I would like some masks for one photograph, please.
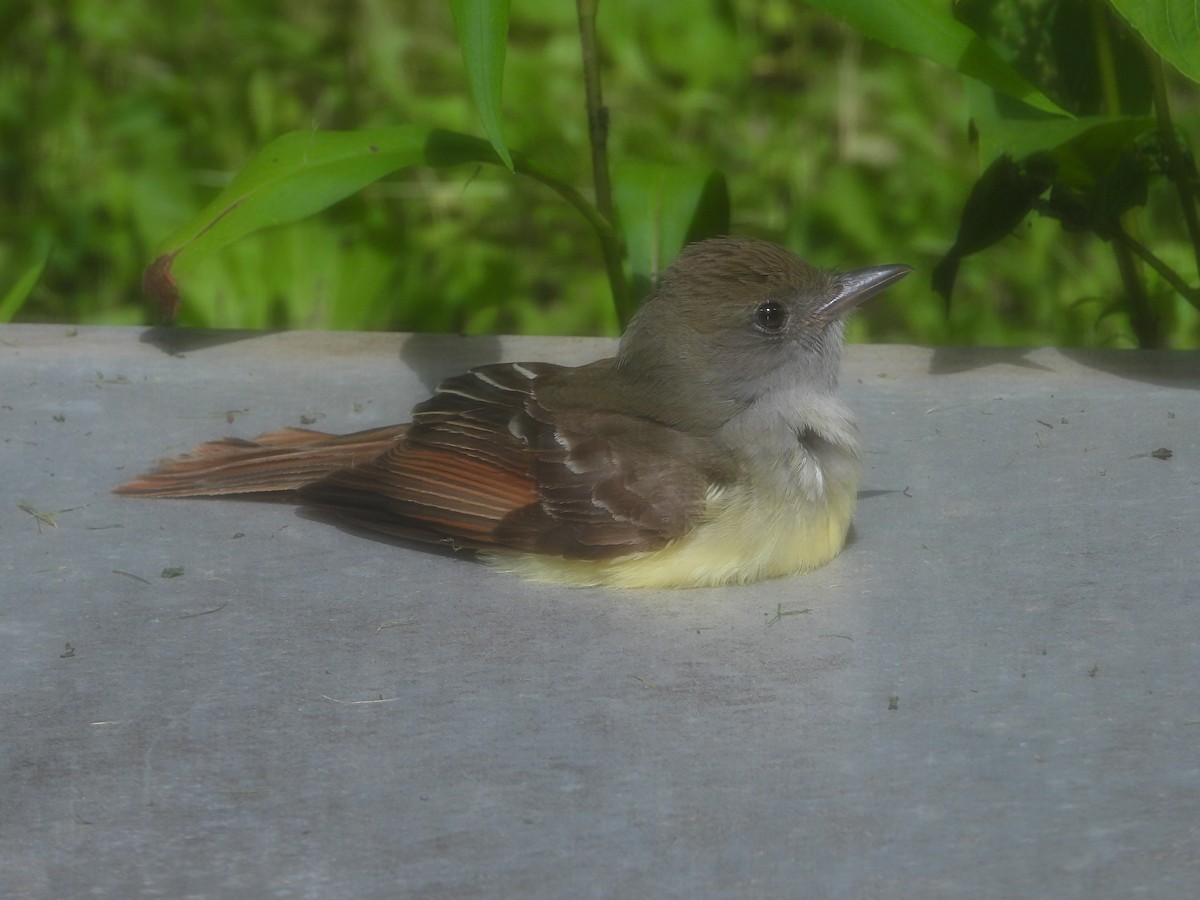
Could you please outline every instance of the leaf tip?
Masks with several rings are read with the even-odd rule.
[[[950,313],[951,300],[961,259],[956,247],[949,251],[934,267],[932,275],[932,288],[943,298],[946,314]]]

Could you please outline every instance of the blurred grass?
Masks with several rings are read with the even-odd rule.
[[[44,270],[13,319],[132,325],[154,319],[140,292],[141,271],[171,229],[199,209],[263,144],[289,130],[358,128],[410,121],[481,133],[467,93],[448,5],[442,2],[179,0],[167,14],[147,0],[84,0],[52,5],[11,0],[0,13],[0,292],[3,297],[50,251]],[[785,242],[819,265],[848,267],[906,261],[926,274],[953,240],[962,204],[981,167],[967,143],[967,95],[956,75],[860,40],[852,31],[787,0],[604,0],[599,13],[612,157],[716,168],[729,175],[735,231]],[[615,333],[616,324],[598,250],[584,223],[542,186],[496,171],[466,168],[388,180],[313,219],[246,238],[186,277],[180,324],[221,327],[281,327],[566,334]],[[892,291],[851,323],[852,339],[897,342],[1083,346],[1132,346],[1125,317],[1107,312],[1120,285],[1108,247],[1035,219],[1002,245],[965,263],[949,316],[920,273]],[[507,142],[582,188],[590,183],[573,3],[538,4],[514,2],[504,96]],[[1188,260],[1165,195],[1144,222],[1146,242],[1188,272]],[[1200,346],[1200,316],[1164,290],[1158,300],[1172,320],[1171,346]],[[1194,134],[1195,100],[1178,114]]]

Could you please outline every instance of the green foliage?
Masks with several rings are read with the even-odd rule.
[[[34,259],[20,273],[16,281],[0,300],[0,323],[6,323],[11,321],[29,296],[40,277],[49,256],[49,248],[44,246],[36,254]]]
[[[1164,345],[1179,318],[1181,301],[1200,311],[1200,288],[1145,243],[1137,211],[1150,203],[1152,182],[1166,180],[1177,196],[1176,232],[1185,234],[1194,258],[1187,268],[1200,278],[1200,225],[1195,194],[1200,185],[1190,144],[1175,127],[1159,54],[1200,53],[1200,32],[1165,28],[1163,15],[1184,15],[1172,1],[1138,5],[1135,19],[1149,43],[1139,41],[1105,0],[1025,0],[1001,5],[990,0],[964,0],[957,10],[977,33],[989,39],[1008,60],[1076,119],[1049,120],[1026,107],[1014,107],[996,94],[979,98],[976,128],[987,135],[997,156],[973,188],[964,209],[956,242],[934,269],[934,286],[949,305],[961,260],[1004,239],[1031,210],[1059,221],[1067,232],[1089,232],[1110,244],[1122,285],[1104,311],[1122,310],[1139,345],[1149,347]]]
[[[1115,50],[1119,112],[1107,108],[1082,50],[1068,66],[1046,67],[1047,51],[1011,38],[1036,32],[1037,14],[1066,2],[960,2],[958,22],[932,0],[885,0],[819,4],[851,17],[862,33],[945,65],[919,64],[789,0],[603,0],[596,21],[612,188],[596,178],[597,118],[586,115],[579,17],[569,4],[475,2],[336,2],[238,4],[228,0],[184,0],[172,5],[170,29],[148,0],[79,0],[67,6],[18,1],[0,14],[0,286],[17,319],[133,323],[148,316],[138,289],[141,268],[159,252],[176,252],[183,293],[179,322],[194,325],[611,334],[618,328],[614,298],[625,312],[684,240],[725,229],[777,239],[826,267],[907,261],[928,272],[949,246],[979,166],[965,139],[970,116],[985,167],[1004,154],[1025,174],[1049,151],[1069,193],[1038,194],[1032,208],[1071,225],[1066,232],[1044,216],[996,232],[997,243],[960,266],[952,309],[912,279],[851,323],[854,339],[980,343],[1130,344],[1144,335],[1119,296],[1123,264],[1079,227],[1145,201],[1140,243],[1171,271],[1184,271],[1192,256],[1173,191],[1157,171],[1136,169],[1164,149],[1141,132],[1121,145],[1124,162],[1104,167],[1104,123],[1146,119],[1157,81]],[[1149,266],[1143,284],[1157,311],[1153,332],[1177,347],[1200,344],[1200,319],[1158,270]],[[1195,130],[1195,93],[1174,75],[1164,80],[1181,136]],[[410,152],[384,160],[347,129],[408,133]],[[442,128],[473,148],[452,166],[415,148]],[[355,142],[346,169],[323,164],[324,152],[342,139]],[[248,235],[214,253],[225,238],[325,206],[325,212]],[[27,278],[47,245],[51,254],[31,290]],[[1066,14],[1055,25],[1060,47],[1072,44]],[[489,164],[509,152],[518,176]]]
[[[451,0],[457,34],[461,45],[464,67],[472,96],[486,133],[496,153],[510,171],[514,170],[512,159],[503,137],[501,102],[509,16],[509,0]]]
[[[1157,0],[1151,3],[1144,0],[1113,0],[1113,6],[1144,38],[1149,45],[1193,81],[1200,82],[1200,9],[1193,0]]]
[[[173,273],[186,263],[192,266],[234,241],[260,229],[290,223],[324,209],[392,172],[419,164],[436,167],[497,162],[496,151],[485,142],[467,135],[413,126],[398,126],[349,132],[293,132],[274,140],[256,156],[207,207],[168,238],[163,252],[151,266],[144,281],[150,293],[158,298],[169,318],[177,315],[179,299]],[[570,186],[555,182],[519,158],[520,170],[552,185],[577,207],[587,205]],[[515,170],[511,154],[505,164]]]
[[[863,35],[911,54],[922,56],[977,80],[998,92],[1027,104],[1032,108],[1053,114],[1064,114],[1062,109],[1022,76],[973,31],[955,19],[948,4],[934,4],[924,0],[810,0],[811,4],[845,20]]]
[[[631,287],[635,299],[640,301],[650,292],[655,276],[687,243],[726,233],[729,225],[730,207],[728,187],[722,175],[703,170],[638,163],[626,163],[618,166],[614,173],[615,204],[621,221],[627,223],[625,231]]]

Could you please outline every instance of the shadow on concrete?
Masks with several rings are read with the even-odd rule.
[[[1200,389],[1200,352],[1171,350],[1089,350],[1059,349],[1062,355],[1084,366],[1138,382],[1193,390]]]
[[[935,375],[950,375],[998,365],[1004,365],[1044,372],[1054,371],[1046,366],[1025,357],[1033,351],[1029,348],[938,346],[933,348],[928,371]]]
[[[369,529],[350,522],[336,513],[315,507],[297,504],[294,512],[299,518],[327,525],[354,537],[368,540],[394,548],[399,552],[416,552],[473,565],[481,564],[474,550],[462,548],[457,549],[447,545],[406,538]]]
[[[173,355],[197,351],[277,334],[280,330],[189,329],[164,326],[153,326],[144,330],[139,337],[140,342],[154,346],[168,354]]]
[[[1190,389],[1200,388],[1200,352],[1191,351],[1112,349],[1084,349],[1058,348],[1058,353],[1083,367],[1141,383]],[[934,347],[930,359],[928,373],[936,375],[950,375],[997,366],[1006,366],[1038,372],[1053,372],[1054,369],[1027,357],[1037,351],[1030,348],[984,347]]]
[[[400,358],[418,377],[428,392],[432,394],[444,379],[462,373],[465,369],[504,361],[502,343],[499,337],[493,335],[481,336],[413,333],[405,337],[400,350]],[[470,361],[464,365],[464,353],[469,354]]]

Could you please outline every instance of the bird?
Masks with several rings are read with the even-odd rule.
[[[913,271],[908,265],[892,264],[842,272],[819,269],[784,247],[758,239],[725,236],[685,245],[632,318],[613,356],[573,368],[539,361],[486,364],[442,381],[431,397],[412,408],[411,422],[340,435],[296,428],[208,442],[114,489],[121,496],[167,498],[253,496],[296,501],[366,531],[473,552],[486,563],[536,582],[621,588],[680,588],[752,583],[819,568],[841,552],[851,523],[861,475],[860,429],[836,394],[847,313]]]

